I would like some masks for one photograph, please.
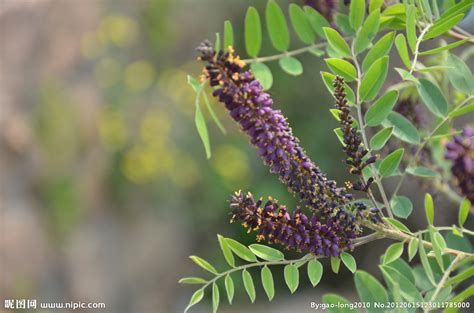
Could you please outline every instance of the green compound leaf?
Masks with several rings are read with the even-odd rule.
[[[305,12],[310,24],[312,28],[321,38],[325,38],[325,34],[323,29],[324,27],[328,27],[330,26],[326,19],[317,11],[311,7],[305,5],[304,10]]]
[[[405,38],[403,34],[398,34],[395,39],[395,45],[398,53],[403,63],[407,69],[411,69],[411,61],[408,52],[408,50]]]
[[[446,117],[448,110],[448,105],[447,101],[439,87],[430,81],[426,79],[419,79],[419,85],[417,85],[418,92],[423,102],[426,106],[430,112],[439,117]]]
[[[381,303],[385,303],[388,301],[388,297],[387,292],[383,286],[378,280],[368,273],[360,270],[355,273],[354,278],[355,283],[357,291],[361,301],[368,303],[372,303],[376,302]],[[372,306],[369,308],[367,308],[367,312],[377,312],[380,310]]]
[[[233,29],[232,25],[230,21],[226,20],[224,23],[224,49],[226,49],[230,46],[233,46],[234,44],[234,38]]]
[[[280,251],[271,247],[259,244],[253,244],[249,246],[249,248],[256,256],[264,260],[269,261],[279,261],[284,259],[284,254]]]
[[[298,268],[294,265],[290,264],[285,266],[284,271],[284,275],[285,281],[291,293],[294,293],[298,287],[299,283],[299,273]]]
[[[178,283],[187,284],[204,284],[208,282],[205,279],[197,277],[186,277],[179,280]]]
[[[416,166],[414,167],[408,167],[406,170],[406,172],[414,176],[429,178],[437,177],[438,175],[438,173],[428,168],[421,166]]]
[[[363,72],[367,71],[370,66],[378,59],[386,55],[388,55],[392,47],[395,37],[395,32],[391,32],[386,34],[374,44],[372,48],[368,52],[363,61],[362,66]]]
[[[282,10],[278,4],[273,0],[269,0],[266,7],[266,21],[267,29],[269,33],[271,41],[275,49],[281,52],[287,51],[289,47],[290,41],[289,32],[285,17]]]
[[[271,301],[274,297],[275,290],[274,289],[274,282],[272,273],[270,269],[266,266],[264,266],[261,271],[261,278],[263,287],[268,297],[269,301]]]
[[[474,94],[474,77],[469,68],[463,60],[453,54],[449,54],[447,61],[447,66],[452,67],[448,71],[448,77],[452,85],[458,90],[468,95]]]
[[[214,274],[218,274],[217,270],[208,262],[205,260],[197,256],[190,256],[189,258],[195,263],[199,266],[208,271]]]
[[[413,208],[413,205],[409,198],[408,198],[404,196],[395,196],[390,201],[393,213],[397,217],[406,219],[412,212]]]
[[[325,61],[328,66],[334,73],[343,77],[346,82],[350,82],[356,79],[357,73],[355,67],[349,62],[342,59],[334,58],[329,58],[325,59]]]
[[[385,252],[382,264],[388,264],[396,260],[402,255],[404,248],[404,244],[402,243],[397,243],[390,245],[387,249],[386,254]]]
[[[337,274],[339,272],[340,264],[340,258],[336,257],[331,257],[330,261],[331,265],[331,268],[333,272]]]
[[[323,273],[323,266],[318,260],[314,259],[310,261],[309,261],[307,266],[308,276],[312,285],[313,285],[314,288],[320,281]]]
[[[403,141],[412,144],[420,144],[420,136],[415,126],[407,119],[400,114],[396,112],[391,112],[386,119],[382,124],[385,127],[393,127],[393,135]]]
[[[403,148],[399,148],[390,154],[382,160],[379,168],[379,172],[381,176],[385,177],[389,176],[395,172],[397,170],[402,159],[404,154],[404,150]]]
[[[469,209],[471,206],[469,199],[465,198],[461,203],[459,208],[458,219],[458,225],[462,228],[469,214]]]
[[[350,302],[345,298],[336,294],[325,294],[322,298],[324,303],[328,305],[334,305],[329,307],[327,310],[328,313],[357,313],[358,311],[354,309],[350,309]]]
[[[234,289],[234,284],[233,280],[229,274],[227,274],[225,278],[225,286],[227,294],[227,297],[230,305],[231,304],[234,296],[235,287]]]
[[[232,239],[228,238],[225,238],[226,242],[231,250],[238,256],[242,259],[247,261],[250,262],[257,262],[257,258],[256,257],[251,251],[251,250],[242,244]]]
[[[273,83],[273,77],[271,72],[267,65],[263,63],[252,63],[251,62],[250,67],[257,80],[261,83],[262,87],[266,90],[270,89]]]
[[[217,235],[220,247],[223,253],[224,257],[226,261],[231,267],[235,267],[235,260],[231,250],[226,241],[224,237],[220,235]]]
[[[249,7],[246,14],[245,21],[245,43],[247,54],[252,57],[257,57],[258,53],[259,53],[261,48],[262,34],[260,18],[258,11],[253,7]]]
[[[390,138],[391,137],[393,128],[389,127],[390,128],[384,128],[377,133],[371,138],[370,142],[370,146],[371,150],[376,151],[382,149]]]
[[[398,99],[398,91],[393,90],[388,92],[384,95],[379,98],[367,111],[364,117],[367,126],[375,126],[381,124],[389,114],[392,110],[394,106]]]
[[[360,87],[360,96],[363,101],[369,101],[374,99],[385,81],[388,71],[388,67],[389,59],[387,55],[375,61],[366,73],[363,78]]]
[[[370,46],[370,44],[376,35],[379,29],[380,21],[380,10],[373,10],[367,18],[362,27],[356,36],[353,44],[354,44],[355,51],[357,54],[360,53]]]
[[[356,30],[361,26],[365,16],[365,0],[352,0],[350,4],[349,17],[350,24],[354,30]]]
[[[218,309],[220,300],[219,288],[215,282],[212,284],[212,301],[213,313],[216,313]]]
[[[406,31],[408,43],[412,52],[414,52],[416,48],[417,35],[416,34],[416,9],[414,5],[409,5],[407,6],[406,17]]]
[[[443,46],[425,51],[418,53],[421,55],[430,55],[439,53],[447,50],[452,49],[461,45],[465,43],[465,42],[469,40],[467,38],[465,39],[451,43],[452,44],[447,44]]]
[[[446,19],[440,19],[433,24],[433,25],[423,38],[423,40],[426,40],[437,37],[445,33],[460,22],[464,17],[464,14],[459,14]]]
[[[357,266],[356,261],[353,256],[345,252],[342,252],[341,257],[342,262],[343,262],[348,269],[353,273],[355,273],[357,269]]]
[[[193,306],[198,303],[203,299],[204,293],[204,289],[198,289],[192,296],[188,305],[184,311],[185,313]]]
[[[251,275],[245,268],[242,272],[242,277],[245,289],[252,303],[255,301],[256,295],[254,283]]]
[[[434,206],[432,196],[428,193],[426,193],[424,199],[424,205],[426,217],[429,224],[429,225],[433,225],[434,219]]]
[[[412,238],[409,243],[408,249],[408,253],[409,261],[411,261],[414,257],[416,254],[418,250],[418,241],[416,238]]]
[[[340,55],[348,59],[351,55],[350,49],[347,43],[339,33],[335,30],[329,27],[324,27],[323,29],[327,39],[330,47]]]
[[[302,74],[303,72],[303,67],[300,61],[293,57],[289,56],[283,58],[279,60],[279,64],[284,71],[291,75],[297,76]]]
[[[296,33],[302,42],[308,44],[312,44],[315,40],[315,34],[307,17],[305,13],[301,7],[291,2],[289,9],[290,20]]]

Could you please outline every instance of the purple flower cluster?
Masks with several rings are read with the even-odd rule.
[[[456,177],[458,185],[463,195],[469,199],[471,203],[474,203],[474,138],[473,140],[474,130],[469,127],[465,127],[460,135],[456,135],[451,142],[447,143],[446,148],[445,158],[453,161],[451,169],[452,173]]]
[[[310,160],[294,135],[286,119],[279,110],[272,108],[273,102],[269,94],[265,93],[260,83],[256,80],[251,72],[243,69],[245,65],[233,52],[232,47],[226,52],[220,51],[217,55],[209,42],[204,42],[197,48],[202,54],[200,59],[209,63],[204,70],[204,78],[209,80],[211,86],[216,86],[213,95],[223,102],[234,120],[240,124],[241,128],[250,138],[251,143],[258,148],[258,152],[273,173],[277,173],[281,181],[286,184],[291,192],[296,195],[314,212],[333,213],[341,210],[352,199],[351,195],[346,193],[345,188],[338,187],[333,180],[328,180],[325,174]]]
[[[360,234],[358,219],[368,214],[372,217],[373,212],[368,212],[363,205],[352,204],[352,195],[347,193],[346,188],[338,187],[334,181],[328,179],[310,159],[302,148],[281,111],[273,108],[273,102],[269,94],[265,93],[261,85],[251,72],[244,70],[245,65],[230,47],[226,52],[215,52],[210,42],[206,41],[197,48],[202,53],[199,59],[208,63],[204,70],[203,79],[208,81],[214,89],[213,95],[224,104],[233,119],[241,126],[241,130],[246,133],[271,172],[279,174],[279,180],[287,185],[289,190],[301,200],[312,213],[310,219],[298,208],[291,215],[285,207],[281,206],[270,198],[262,207],[262,200],[255,201],[251,194],[236,193],[230,201],[233,212],[232,221],[239,221],[251,231],[258,231],[257,239],[281,244],[290,249],[313,252],[319,255],[332,256],[339,255],[343,249],[353,249],[352,240]],[[355,208],[356,214],[349,213],[348,208]]]
[[[340,111],[339,116],[343,138],[344,146],[343,150],[347,155],[346,163],[349,165],[349,172],[352,174],[361,175],[363,169],[376,161],[376,157],[373,156],[365,160],[364,159],[368,152],[368,151],[364,146],[361,138],[356,127],[353,126],[354,120],[350,114],[350,110],[346,96],[344,84],[344,80],[341,76],[336,76],[333,82],[334,90],[334,95],[336,100],[335,104],[336,108]],[[353,189],[358,190],[367,191],[373,181],[373,178],[369,178],[366,183],[365,181],[353,183]]]
[[[337,2],[337,0],[303,0],[304,4],[308,6],[312,7],[323,15],[328,21],[332,21],[333,20],[333,16],[336,8]],[[344,1],[347,2],[347,0]]]
[[[308,218],[298,207],[291,215],[288,211],[286,207],[279,204],[270,197],[265,203],[261,199],[256,202],[250,193],[236,192],[230,201],[230,205],[233,210],[232,222],[239,221],[250,231],[257,231],[257,241],[266,240],[270,243],[277,243],[282,245],[289,249],[293,249],[299,251],[308,251],[318,255],[329,256],[339,256],[343,249],[353,250],[353,240],[362,232],[355,222],[355,217],[344,212],[340,212],[334,216],[328,218],[325,222],[321,222],[320,218],[315,214]]]

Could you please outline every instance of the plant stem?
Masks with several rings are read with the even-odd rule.
[[[369,144],[365,130],[365,126],[362,113],[362,104],[360,98],[360,88],[362,77],[361,69],[354,49],[354,44],[352,44],[352,56],[357,72],[357,79],[356,102],[355,106],[357,110],[358,120],[361,135],[365,146],[368,151],[368,157],[372,156],[371,155],[370,148]],[[373,171],[374,175],[374,179],[381,195],[383,202],[389,216],[393,219],[393,213],[392,213],[390,205],[379,176],[373,164],[369,165]]]
[[[269,56],[253,58],[249,59],[245,59],[241,60],[246,63],[265,62],[271,61],[278,60],[284,57],[297,55],[302,54],[308,52],[313,49],[323,47],[327,45],[327,42],[321,42],[323,43],[314,44],[304,47],[278,54]]]
[[[446,270],[441,279],[438,283],[434,292],[430,300],[430,302],[434,302],[441,289],[445,283],[457,262],[461,259],[461,255],[457,255]],[[424,312],[428,312],[430,311],[429,308],[426,308],[425,307]]]
[[[415,69],[419,53],[419,48],[424,36],[428,31],[431,26],[431,24],[428,24],[422,31],[416,42],[414,54],[414,56],[411,69],[410,69],[409,73],[412,74]]]

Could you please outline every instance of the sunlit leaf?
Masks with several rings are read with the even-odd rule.
[[[230,46],[233,46],[234,44],[234,38],[233,29],[232,25],[230,21],[226,20],[224,23],[224,49],[226,49]]]
[[[274,290],[274,282],[272,273],[270,269],[266,266],[264,266],[261,271],[261,278],[263,287],[268,297],[269,301],[273,299],[275,291]]]
[[[284,271],[284,275],[285,281],[287,285],[291,292],[292,293],[294,293],[298,287],[299,283],[299,272],[297,267],[291,264],[289,264],[285,266]]]
[[[307,17],[305,13],[301,7],[293,3],[291,3],[289,7],[289,13],[291,22],[296,33],[302,42],[309,44],[313,43],[315,40],[315,34]]]
[[[204,293],[204,289],[198,289],[192,296],[188,305],[184,311],[185,312],[186,312],[193,306],[198,303],[203,299]]]
[[[357,73],[355,67],[350,63],[349,62],[342,59],[334,58],[329,58],[325,59],[325,61],[328,66],[334,73],[343,77],[344,78],[346,82],[350,82],[356,79]]]
[[[378,59],[384,56],[389,54],[394,41],[395,36],[395,32],[391,32],[386,34],[376,42],[373,46],[368,52],[363,61],[362,66],[363,71],[367,71],[370,66]]]
[[[219,305],[220,298],[219,289],[216,283],[214,282],[212,285],[212,301],[213,313],[216,313],[218,309]]]
[[[425,212],[427,220],[430,225],[433,225],[434,219],[434,206],[432,196],[428,193],[426,193],[424,199],[424,204]]]
[[[359,32],[357,34],[353,44],[354,44],[355,52],[359,53],[363,51],[368,48],[371,42],[374,38],[379,30],[380,20],[380,10],[374,10],[368,16]]]
[[[351,54],[349,46],[339,33],[335,30],[329,27],[324,27],[323,29],[324,31],[329,44],[337,53],[344,57],[350,57]]]
[[[460,227],[462,227],[467,219],[467,218],[469,214],[469,210],[471,206],[469,199],[465,198],[461,203],[459,208],[458,219],[458,223]]]
[[[290,56],[286,56],[288,57],[280,58],[279,63],[282,69],[286,72],[291,75],[297,76],[302,74],[303,72],[303,67],[301,63],[298,59],[295,58]]]
[[[249,262],[257,262],[257,258],[256,257],[251,251],[251,250],[242,244],[230,238],[225,239],[230,249],[238,256],[244,260],[248,261]]]
[[[288,50],[290,42],[289,32],[286,20],[282,10],[278,4],[273,0],[269,0],[266,7],[266,23],[268,32],[270,36],[271,41],[276,50],[283,52]]]
[[[229,274],[227,274],[225,278],[225,285],[227,296],[230,305],[232,302],[234,296],[234,292],[235,288],[234,289],[234,284],[233,280]]]
[[[400,114],[396,112],[391,112],[386,119],[382,124],[385,127],[393,127],[393,135],[403,141],[413,144],[418,144],[420,141],[420,136],[415,126],[408,120]]]
[[[349,19],[351,27],[356,30],[361,26],[365,16],[365,0],[352,0],[350,4],[349,15]]]
[[[284,258],[284,254],[280,251],[271,247],[259,244],[253,244],[249,246],[249,248],[256,256],[264,260],[271,261],[276,261],[283,260]]]
[[[349,270],[353,273],[357,270],[357,266],[356,261],[353,256],[349,254],[346,252],[342,252],[340,257],[342,261]]]
[[[236,266],[235,265],[235,260],[233,255],[224,237],[220,235],[217,235],[220,247],[223,253],[225,259],[228,264],[232,267]]]
[[[383,262],[383,264],[388,264],[394,261],[400,257],[402,255],[404,247],[403,243],[396,243],[391,245],[390,245],[384,255]]]
[[[318,260],[314,259],[310,261],[309,260],[307,267],[308,272],[308,276],[312,285],[313,285],[314,288],[320,281],[323,273],[323,266]]]
[[[251,275],[245,268],[242,272],[242,277],[245,289],[252,303],[255,301],[256,295],[254,283]]]
[[[323,29],[324,27],[328,27],[330,26],[326,19],[317,11],[311,7],[305,5],[304,10],[313,29],[321,38],[325,38],[325,34]]]
[[[264,90],[266,90],[270,89],[273,83],[273,77],[271,72],[267,65],[263,63],[251,63],[250,67],[257,80],[261,83]]]
[[[395,39],[395,45],[399,55],[403,63],[407,69],[411,69],[411,61],[408,52],[408,50],[405,38],[403,34],[398,34]]]
[[[245,21],[245,43],[247,54],[252,57],[256,57],[260,51],[261,45],[262,36],[261,25],[259,14],[257,10],[253,7],[249,7],[246,14]]]

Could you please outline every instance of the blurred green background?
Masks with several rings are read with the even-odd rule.
[[[186,82],[187,73],[198,76],[202,65],[195,61],[197,54],[194,48],[205,38],[213,39],[227,18],[233,22],[236,33],[236,51],[243,54],[243,18],[248,5],[264,8],[265,1],[219,0],[103,0],[22,0],[0,2],[1,60],[0,94],[1,100],[0,128],[1,206],[0,245],[1,257],[0,298],[32,298],[41,301],[94,301],[106,303],[108,312],[178,312],[183,310],[193,290],[193,286],[180,286],[177,282],[180,277],[205,275],[187,257],[195,254],[212,261],[220,269],[226,267],[215,236],[219,233],[246,243],[254,242],[254,235],[248,235],[239,225],[230,225],[227,200],[234,190],[250,190],[257,196],[271,195],[292,206],[296,203],[275,176],[271,175],[220,104],[211,102],[229,133],[225,136],[208,120],[213,156],[208,161],[194,125],[194,93]],[[274,85],[271,91],[277,106],[287,115],[295,133],[314,160],[330,177],[342,182],[345,178],[342,152],[332,129],[338,126],[327,110],[334,105],[318,74],[323,68],[321,60],[312,55],[299,56],[305,67],[304,75],[291,78],[273,63]],[[310,311],[310,301],[319,301],[323,292],[334,291],[354,299],[351,275],[346,271],[337,277],[327,271],[319,288],[310,289],[307,279],[301,281],[306,286],[291,297],[278,272],[274,271],[280,283],[275,302],[269,305],[262,295],[252,307],[244,292],[237,292],[235,306],[222,305],[222,312],[241,312],[246,308],[253,312]],[[375,263],[384,246],[376,245],[355,252],[361,267],[375,273]],[[195,308],[195,312],[207,312],[210,306],[202,305]],[[262,55],[275,53],[267,43]]]

